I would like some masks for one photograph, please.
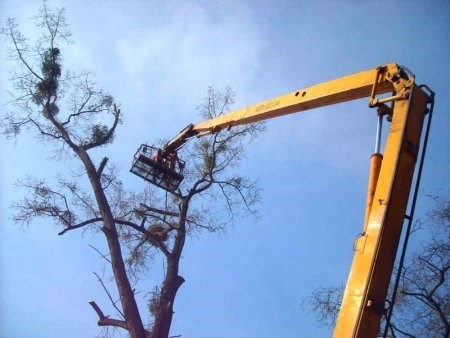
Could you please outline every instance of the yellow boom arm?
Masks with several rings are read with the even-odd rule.
[[[354,74],[306,88],[243,108],[215,118],[193,125],[189,125],[174,138],[165,145],[164,152],[170,152],[178,149],[192,136],[200,137],[230,127],[259,121],[320,107],[372,96],[369,105],[373,106],[388,101],[388,99],[380,100],[376,99],[375,95],[396,91],[398,99],[402,96],[407,97],[414,79],[406,80],[403,70],[395,63]]]
[[[377,154],[378,161],[370,189],[365,222],[363,231],[355,246],[355,252],[334,334],[334,338],[374,338],[378,334],[381,317],[385,310],[385,301],[400,238],[412,183],[415,164],[419,149],[424,118],[431,97],[415,84],[414,77],[396,64],[392,63],[381,67],[357,73],[302,89],[187,127],[176,137],[167,143],[162,152],[169,153],[178,149],[191,137],[205,135],[238,125],[246,124],[306,110],[361,98],[369,97],[369,107],[379,107],[392,121],[386,143],[384,155]],[[380,99],[375,96],[386,93],[393,93]],[[384,104],[390,102],[390,107]]]

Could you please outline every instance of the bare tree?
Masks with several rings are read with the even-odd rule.
[[[446,338],[450,337],[450,278],[449,274],[450,266],[450,202],[437,197],[433,197],[436,203],[435,207],[424,220],[418,220],[414,231],[425,231],[429,234],[429,238],[420,249],[410,255],[409,259],[400,272],[400,279],[399,290],[392,318],[389,324],[388,337],[433,338],[441,337]],[[313,311],[317,314],[319,322],[331,327],[335,325],[344,289],[343,287],[321,287],[313,292],[303,303],[304,307]],[[380,333],[380,337],[384,334]]]
[[[204,231],[215,232],[226,228],[238,214],[244,213],[256,216],[255,205],[259,202],[260,192],[256,183],[242,176],[238,173],[230,174],[230,169],[238,164],[243,156],[243,140],[248,136],[252,139],[262,128],[261,124],[253,124],[213,135],[202,139],[182,151],[186,160],[186,177],[179,189],[174,192],[170,202],[158,209],[143,205],[135,211],[134,217],[143,217],[147,225],[147,232],[134,240],[131,260],[135,264],[145,264],[150,250],[156,248],[165,255],[166,265],[165,277],[161,285],[155,288],[149,303],[149,308],[154,317],[153,330],[153,337],[164,337],[168,335],[173,313],[173,306],[176,294],[184,280],[179,274],[179,265],[186,236]],[[211,118],[225,113],[233,102],[233,94],[229,88],[223,94],[210,88],[204,102],[199,108],[202,118]],[[126,233],[126,237],[131,235]]]
[[[399,300],[394,310],[395,320],[393,330],[402,333],[408,337],[450,337],[450,277],[449,273],[450,267],[450,201],[445,201],[434,196],[436,207],[429,213],[426,220],[420,224],[421,227],[430,229],[430,239],[422,249],[414,253],[401,272],[401,281],[399,289]]]
[[[25,197],[13,204],[15,212],[12,220],[27,227],[35,219],[45,217],[51,219],[61,227],[59,236],[74,230],[91,228],[103,234],[108,246],[107,255],[96,249],[111,268],[120,300],[115,300],[101,274],[95,274],[117,312],[118,319],[111,318],[93,301],[88,302],[99,317],[98,326],[126,329],[132,337],[168,338],[172,321],[175,297],[185,279],[178,273],[186,237],[193,234],[220,231],[242,213],[256,216],[255,207],[261,197],[257,184],[238,173],[231,173],[244,157],[243,144],[263,129],[261,124],[248,125],[203,138],[185,147],[180,154],[187,160],[185,180],[170,196],[147,185],[141,192],[127,191],[120,181],[116,167],[108,162],[107,156],[95,164],[91,152],[112,142],[116,128],[121,122],[122,115],[112,96],[95,86],[90,72],[83,71],[79,74],[68,72],[63,74],[62,53],[70,38],[63,10],[50,10],[45,3],[34,21],[44,34],[33,45],[21,34],[15,21],[10,18],[2,32],[11,43],[10,55],[18,67],[13,73],[12,111],[2,117],[2,131],[8,138],[16,138],[24,128],[36,133],[43,142],[52,142],[58,154],[72,153],[80,161],[87,184],[82,185],[80,177],[74,178],[67,172],[53,178],[38,179],[27,177],[18,181],[18,185],[27,190]],[[149,272],[149,261],[159,254],[165,259],[164,281],[145,292],[148,296],[148,309],[154,321],[145,326],[139,311],[132,281]],[[227,112],[233,102],[233,92],[229,89],[222,93],[210,88],[204,101],[198,108],[203,118],[210,118]]]

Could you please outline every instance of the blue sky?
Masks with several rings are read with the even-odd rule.
[[[195,108],[211,86],[221,89],[228,85],[236,91],[238,108],[324,81],[391,62],[407,66],[416,74],[417,83],[429,85],[436,93],[435,113],[417,213],[423,216],[430,204],[424,193],[435,192],[450,198],[450,113],[450,38],[450,3],[446,1],[179,1],[51,1],[48,6],[65,7],[75,43],[63,52],[66,68],[88,68],[95,71],[97,82],[120,102],[125,120],[113,145],[106,149],[107,155],[122,168],[121,177],[129,188],[140,188],[146,183],[128,172],[133,154],[140,143],[173,136],[189,123],[199,121]],[[222,235],[206,235],[188,241],[182,263],[182,274],[186,279],[177,299],[172,333],[189,337],[295,337],[318,338],[331,336],[331,330],[319,326],[313,315],[301,310],[300,303],[317,287],[345,283],[353,254],[352,244],[362,227],[369,157],[374,146],[375,112],[367,108],[367,99],[355,102],[284,117],[267,122],[267,131],[248,147],[248,157],[240,169],[243,173],[259,180],[265,198],[260,208],[262,220],[243,219]],[[12,186],[16,180],[26,174],[40,177],[78,168],[75,161],[55,162],[49,160],[52,152],[29,135],[24,135],[14,144],[1,139],[0,315],[0,337],[95,337],[99,332],[95,315],[86,302],[94,298],[109,314],[108,302],[92,271],[102,272],[103,264],[88,244],[104,247],[101,236],[90,233],[70,233],[57,237],[58,229],[46,221],[38,221],[24,232],[11,223],[9,205],[22,194]],[[0,5],[0,18],[3,26],[7,17],[15,17],[26,35],[34,36],[28,19],[35,14],[40,2],[3,0]],[[7,111],[5,90],[11,64],[6,61],[2,43],[1,92],[1,112]],[[149,291],[162,274],[158,258],[141,289]]]

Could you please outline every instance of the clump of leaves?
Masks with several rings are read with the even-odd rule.
[[[106,125],[98,124],[97,124],[92,127],[92,131],[91,140],[96,143],[102,143],[103,141],[106,137],[109,131],[109,129]],[[107,143],[111,143],[113,141],[113,137],[110,137],[107,142]]]
[[[44,54],[41,67],[42,75],[41,79],[36,83],[35,92],[33,96],[33,100],[35,104],[41,105],[44,107],[42,113],[44,117],[49,118],[58,114],[59,109],[55,102],[59,85],[59,78],[61,75],[60,52],[59,48],[49,48]]]
[[[61,64],[59,63],[60,55],[60,50],[57,48],[50,48],[45,52],[44,57],[41,68],[42,73],[44,77],[51,78],[59,78],[61,74]]]

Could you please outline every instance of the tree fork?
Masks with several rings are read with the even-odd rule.
[[[111,257],[111,265],[118,289],[125,318],[129,332],[132,338],[146,338],[146,333],[139,312],[132,288],[127,275],[117,231],[112,213],[108,202],[101,186],[100,177],[90,157],[84,149],[79,148],[78,155],[84,164],[98,204],[100,212],[102,215],[104,225],[102,229],[107,241]]]

